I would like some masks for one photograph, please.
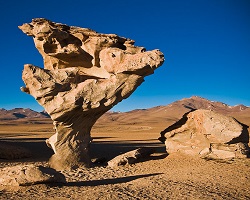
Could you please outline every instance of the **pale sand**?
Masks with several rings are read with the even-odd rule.
[[[173,122],[155,123],[134,123],[130,124],[113,122],[115,123],[97,123],[92,131],[93,142],[92,149],[92,157],[106,157],[108,161],[115,156],[137,148],[141,146],[148,146],[156,148],[157,153],[153,154],[150,158],[142,162],[127,166],[122,166],[116,169],[112,169],[104,165],[97,166],[89,169],[80,168],[70,172],[64,172],[68,182],[67,184],[41,184],[16,188],[0,188],[0,199],[250,199],[250,159],[242,159],[230,161],[220,161],[209,160],[209,161],[180,154],[176,154],[166,155],[164,145],[157,140],[160,132]],[[35,156],[35,158],[10,161],[0,160],[0,167],[13,165],[34,163],[38,164],[47,165],[47,161],[53,152],[45,145],[44,139],[53,134],[53,128],[48,119],[45,124],[33,123],[25,124],[25,121],[20,120],[13,122],[1,122],[0,127],[0,139],[6,141],[31,149]]]

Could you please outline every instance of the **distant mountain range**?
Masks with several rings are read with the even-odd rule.
[[[0,120],[13,120],[25,118],[49,118],[49,115],[45,112],[39,112],[29,109],[19,108],[15,108],[10,110],[2,109],[4,108],[0,109]]]
[[[106,113],[101,117],[99,121],[105,122],[114,121],[121,123],[148,121],[151,123],[161,120],[165,121],[166,120],[175,121],[179,119],[185,113],[193,109],[204,109],[213,110],[220,113],[233,116],[237,118],[242,118],[246,119],[250,121],[250,107],[244,106],[245,105],[230,106],[221,102],[217,102],[208,100],[197,96],[192,96],[194,97],[187,98],[177,101],[165,106],[159,106],[147,109],[142,109],[134,110],[127,112],[110,112],[112,111]],[[0,109],[0,120],[13,120],[25,118],[27,119],[32,118],[49,118],[49,115],[45,112],[37,112],[30,109],[18,108],[10,110]]]
[[[140,109],[127,112],[123,113],[112,112],[108,112],[99,119],[103,122],[106,121],[106,122],[111,121],[116,121],[120,123],[131,123],[135,122],[137,123],[144,122],[155,123],[159,123],[159,121],[163,122],[163,123],[167,121],[170,122],[172,121],[173,123],[180,119],[185,113],[195,109],[201,109],[212,110],[222,114],[232,116],[234,117],[243,123],[250,124],[250,107],[242,105],[230,106],[224,103],[220,102],[211,101],[201,97],[196,96],[192,96],[192,97],[179,100],[165,106],[159,106],[147,109]]]

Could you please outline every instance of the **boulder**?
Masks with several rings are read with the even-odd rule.
[[[7,167],[0,169],[0,185],[5,186],[23,186],[36,184],[41,183],[46,183],[59,182],[63,183],[66,182],[64,175],[51,168],[49,168],[41,166],[36,166],[32,164],[30,165],[20,165],[9,167]]]
[[[74,168],[82,164],[88,166],[91,162],[89,156],[89,148],[91,140],[90,132],[92,127],[99,117],[109,110],[115,105],[132,94],[135,89],[144,81],[144,77],[153,73],[155,69],[162,65],[164,61],[164,55],[158,50],[146,51],[145,48],[134,46],[134,41],[114,34],[101,34],[89,29],[55,23],[43,18],[38,18],[19,27],[24,33],[33,38],[36,47],[44,60],[44,69],[30,64],[26,64],[23,71],[22,78],[26,86],[21,88],[21,90],[33,96],[49,115],[53,121],[56,134],[46,141],[48,145],[53,149],[55,154],[50,158],[50,166],[58,170]]]
[[[127,152],[123,154],[117,156],[108,162],[108,166],[113,168],[116,167],[123,165],[129,164],[133,164],[139,161],[140,159],[145,158],[151,155],[155,151],[151,148],[150,148],[142,147],[144,148],[139,148],[135,150]]]
[[[240,123],[234,118],[222,115],[213,111],[200,109],[187,113],[177,122],[163,131],[160,138],[161,141],[165,141],[166,149],[169,154],[175,152],[182,152],[193,155],[198,155],[204,158],[222,159],[226,159],[247,157],[249,153],[249,149],[248,145],[249,139],[249,135],[246,126]]]

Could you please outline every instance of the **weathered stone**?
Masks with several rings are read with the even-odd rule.
[[[240,143],[230,144],[210,144],[209,153],[205,155],[200,154],[202,158],[220,159],[224,159],[241,158],[245,158],[249,156],[249,147],[247,143],[243,143],[239,142]]]
[[[62,182],[62,183],[66,182],[64,175],[51,168],[43,167],[44,166],[26,165],[16,165],[18,166],[7,167],[0,169],[0,185],[7,186],[23,186],[36,184],[41,183]]]
[[[27,149],[23,147],[16,145],[12,144],[9,142],[5,142],[1,141],[0,144],[0,159],[4,159],[11,160],[15,159],[28,158],[32,156],[32,153]]]
[[[165,141],[166,149],[168,153],[177,152],[182,152],[193,155],[198,155],[204,158],[225,159],[234,158],[238,158],[247,157],[249,152],[249,148],[247,144],[249,141],[249,135],[246,127],[231,117],[226,116],[207,110],[195,110],[197,111],[192,111],[184,115],[182,119],[171,126],[161,133],[161,137],[159,138],[161,141]]]
[[[48,20],[39,18],[40,19],[33,19],[31,23],[18,27],[26,34],[33,37],[35,45],[38,50],[43,57],[44,61],[44,69],[29,64],[25,65],[22,77],[26,85],[22,90],[32,95],[51,117],[54,122],[54,126],[56,133],[47,142],[48,146],[52,147],[55,153],[50,159],[50,163],[52,167],[58,170],[76,167],[82,162],[88,165],[90,162],[89,153],[89,145],[91,141],[90,131],[96,120],[115,105],[124,99],[130,96],[135,89],[144,81],[144,77],[153,73],[156,68],[163,64],[164,58],[163,54],[158,50],[147,51],[143,48],[134,46],[134,41],[112,34],[100,34],[89,29],[69,26],[52,22]]]
[[[151,148],[147,148],[145,147],[143,148],[139,148],[135,150],[127,152],[127,153],[122,154],[118,156],[117,156],[108,162],[108,166],[113,168],[121,165],[132,164],[136,162],[140,159],[150,156],[155,151]]]

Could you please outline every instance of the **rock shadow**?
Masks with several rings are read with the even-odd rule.
[[[190,107],[185,106],[190,109],[191,109],[191,110],[183,115],[181,119],[176,122],[168,127],[162,131],[160,133],[161,136],[157,139],[160,141],[164,144],[166,140],[165,133],[166,135],[166,133],[181,127],[181,126],[185,124],[188,119],[187,116],[189,113],[194,111],[197,110]]]
[[[162,155],[153,155],[149,157],[144,159],[143,161],[149,160],[153,160],[162,159],[166,157],[166,151],[165,146],[156,139],[149,142],[149,140],[144,140],[114,141],[94,141],[91,145],[91,156],[92,158],[99,157],[105,158],[107,161],[112,159],[117,156],[136,149],[143,147],[148,147],[153,149],[155,153],[160,154]]]
[[[144,178],[148,177],[155,176],[163,174],[164,173],[155,173],[151,174],[137,175],[133,176],[123,177],[111,179],[93,180],[89,181],[71,182],[64,184],[64,186],[97,186],[113,184],[117,184],[126,183],[140,178]]]
[[[143,140],[113,141],[107,141],[112,137],[93,137],[93,141],[90,150],[91,158],[105,158],[105,162],[100,165],[105,165],[107,160],[108,161],[119,155],[138,148],[143,147],[147,147],[154,148],[155,153],[160,153],[165,154],[163,155],[153,155],[147,158],[142,161],[152,160],[163,159],[165,155],[166,153],[165,149],[165,145],[161,144],[157,139]],[[2,142],[4,144],[18,147],[22,147],[28,150],[32,153],[31,157],[27,158],[15,159],[1,159],[1,162],[29,162],[44,161],[48,161],[50,157],[54,154],[53,150],[48,147],[45,142],[46,138],[16,138],[0,138],[0,146]]]
[[[24,148],[30,152],[31,154],[32,155],[27,158],[11,159],[1,159],[1,161],[8,162],[24,162],[47,161],[53,154],[53,150],[48,147],[45,142],[46,138],[8,138],[4,139],[1,139],[0,141],[0,145],[3,144],[12,147],[13,151],[16,147],[18,149],[19,147]]]
[[[228,143],[228,144],[232,144],[241,142],[245,143],[249,143],[249,132],[248,130],[249,126],[247,126],[247,125],[240,122],[236,119],[234,118],[240,125],[242,125],[243,128],[242,133],[239,137],[235,138]]]
[[[159,155],[151,155],[147,157],[138,159],[139,160],[134,163],[137,163],[146,162],[152,160],[160,160],[165,158],[169,155],[166,151],[165,153],[163,153]]]

